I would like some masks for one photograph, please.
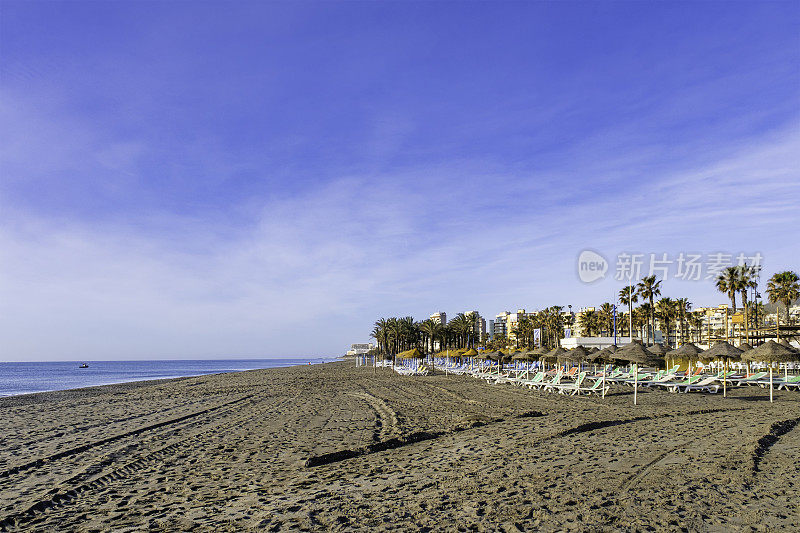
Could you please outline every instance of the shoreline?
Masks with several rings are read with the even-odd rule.
[[[40,394],[64,392],[136,383],[156,382],[174,380],[211,375],[227,374],[257,370],[269,370],[275,368],[287,368],[297,366],[305,366],[332,363],[338,360],[327,360],[316,362],[310,360],[307,364],[298,363],[260,368],[237,369],[196,373],[181,375],[169,375],[161,377],[149,377],[129,379],[74,387],[47,389],[8,394],[0,393],[0,399]],[[215,361],[279,361],[279,359],[228,359],[180,360],[160,359],[158,360],[133,360],[129,361],[121,360],[87,360],[82,362],[95,363],[111,362],[109,363],[152,362]],[[83,361],[38,361],[34,362],[0,362],[0,365],[7,364],[28,364],[71,363],[79,364]]]
[[[765,390],[755,387],[737,389],[729,396],[640,391],[640,406],[633,408],[628,388],[613,389],[605,400],[541,393],[456,375],[400,376],[388,369],[358,368],[340,361],[122,384],[1,398],[3,445],[0,452],[0,526],[10,530],[221,529],[371,531],[457,530],[554,531],[721,530],[754,531],[762,527],[784,529],[795,526],[800,515],[793,503],[800,495],[800,427],[786,423],[800,418],[800,394],[781,390],[770,405]]]

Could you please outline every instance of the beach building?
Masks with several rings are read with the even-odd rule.
[[[446,325],[447,321],[447,316],[445,312],[441,311],[431,314],[429,318],[435,322],[442,325]]]
[[[510,311],[504,311],[496,315],[493,326],[493,338],[498,337],[507,337],[508,333],[507,324],[507,319],[510,314]]]
[[[613,337],[570,337],[561,339],[560,342],[561,347],[565,349],[572,349],[582,345],[585,348],[590,348],[594,347],[602,349],[615,344],[615,339],[617,347],[629,344],[630,340],[628,336],[623,337],[617,336],[616,339]]]
[[[475,331],[477,339],[482,341],[486,338],[487,334],[487,326],[486,321],[477,311],[473,311],[476,317],[475,322]]]
[[[372,349],[376,347],[376,345],[372,343],[355,343],[351,344],[351,348],[346,352],[345,356],[353,356],[364,355],[368,353]]]
[[[515,343],[516,341],[516,327],[519,321],[524,318],[535,315],[535,313],[527,313],[525,309],[519,309],[514,313],[505,312],[506,328],[505,327],[506,334],[510,342]]]

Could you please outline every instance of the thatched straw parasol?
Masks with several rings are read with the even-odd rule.
[[[659,356],[664,356],[667,352],[668,351],[663,345],[659,344],[654,344],[654,345],[647,348],[648,351],[653,354]]]
[[[698,354],[702,352],[702,350],[692,343],[687,343],[676,349],[666,352],[666,355],[670,357],[683,358],[692,358]]]
[[[783,345],[773,340],[770,340],[760,346],[743,354],[743,359],[750,361],[770,363],[769,367],[770,381],[770,401],[773,402],[773,390],[772,367],[771,363],[786,363],[800,359],[800,355],[791,348]]]
[[[579,346],[574,349],[565,352],[557,356],[559,362],[581,362],[586,361],[589,354],[583,346]]]
[[[535,356],[532,350],[528,351],[520,351],[512,354],[512,360],[517,361],[532,361]]]
[[[785,346],[773,340],[770,340],[762,345],[747,352],[746,356],[748,361],[769,362],[788,362],[797,360],[798,354],[791,348]]]
[[[781,339],[778,343],[796,353],[800,353],[797,349],[790,344],[786,339]]]
[[[722,341],[715,344],[713,347],[698,354],[699,360],[705,362],[709,362],[719,360],[736,361],[740,361],[741,359],[742,350],[725,341]]]
[[[729,361],[741,361],[742,350],[732,345],[726,341],[719,342],[709,349],[699,354],[700,361],[709,362],[717,360],[724,360],[723,373],[723,397],[727,397],[727,370]]]
[[[399,353],[396,357],[400,359],[405,359],[424,358],[424,355],[416,348],[412,348],[414,349],[409,350]]]
[[[688,367],[689,373],[691,376],[692,362],[696,359],[697,355],[704,351],[692,343],[687,343],[676,349],[669,351],[665,354],[665,358],[670,359],[684,359],[688,361]]]
[[[479,354],[478,353],[474,348],[470,348],[470,349],[465,351],[462,355],[464,357],[474,357]]]
[[[476,352],[476,354],[472,356],[471,355],[472,359],[477,360],[488,360],[497,357],[497,352],[479,352],[481,353]]]
[[[641,365],[658,366],[662,365],[664,362],[663,358],[657,356],[648,351],[643,345],[636,343],[631,343],[613,353],[613,358],[615,359],[629,362],[633,364]]]
[[[611,345],[593,352],[589,357],[589,360],[593,362],[599,361],[608,362],[613,362],[613,355],[619,348],[615,345]]]
[[[618,349],[616,345],[610,345],[605,348],[596,350],[587,357],[591,362],[601,361],[604,363],[609,362],[613,362],[613,355]],[[604,399],[606,387],[605,385],[606,375],[606,370],[604,367],[602,373],[602,396]]]
[[[614,353],[613,358],[620,360],[627,361],[633,364],[634,370],[634,405],[637,405],[638,377],[638,367],[640,364],[654,366],[659,366],[663,363],[663,359],[651,353],[640,344],[635,342],[627,345]]]
[[[562,354],[567,352],[568,351],[559,346],[554,349],[546,354],[548,356],[557,358]]]

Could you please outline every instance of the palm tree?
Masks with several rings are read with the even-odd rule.
[[[599,324],[599,318],[597,314],[594,310],[587,310],[580,313],[579,319],[580,323],[585,335],[590,337],[592,336],[592,332],[596,330]]]
[[[705,316],[703,312],[699,311],[694,311],[696,312],[691,312],[688,316],[688,321],[690,326],[697,335],[696,342],[702,342],[702,330]]]
[[[552,339],[552,343],[548,345],[555,347],[558,345],[560,339],[563,338],[564,332],[563,306],[551,306],[546,309],[546,322],[549,333]]]
[[[634,325],[640,333],[640,338],[645,339],[644,331],[649,323],[651,312],[650,313],[651,308],[650,303],[646,302],[634,309],[633,321]]]
[[[529,316],[525,316],[520,318],[515,327],[515,335],[519,345],[526,346],[531,346],[533,338],[535,327],[533,318]]]
[[[748,298],[747,294],[749,289],[757,289],[758,279],[758,270],[754,267],[750,267],[745,264],[738,266],[738,271],[739,277],[737,286],[741,294],[744,311],[744,315],[747,335],[747,328],[749,325],[748,302]]]
[[[614,306],[610,303],[606,302],[601,305],[598,316],[600,328],[601,330],[605,330],[607,334],[606,336],[612,336],[614,321]]]
[[[665,341],[667,346],[671,347],[670,338],[670,325],[674,316],[676,315],[676,308],[675,301],[668,297],[664,297],[659,300],[656,305],[656,311],[660,320],[662,321],[665,326]]]
[[[736,294],[739,290],[740,280],[739,271],[737,267],[726,267],[718,276],[716,282],[716,288],[721,292],[726,294],[731,299],[734,314],[736,311]]]
[[[464,315],[467,322],[466,325],[467,343],[467,347],[473,347],[476,341],[475,336],[477,329],[477,322],[479,317],[477,313],[472,310]]]
[[[420,331],[423,335],[423,345],[429,345],[429,353],[434,353],[434,343],[437,335],[440,328],[440,324],[432,319],[429,318],[421,322],[419,326]]]
[[[657,279],[655,275],[651,275],[643,278],[637,285],[637,292],[643,299],[649,301],[650,323],[650,328],[647,340],[649,346],[650,343],[650,332],[654,327],[655,318],[654,311],[654,298],[661,294],[660,287],[662,281]]]
[[[790,271],[784,271],[773,275],[769,280],[767,284],[767,292],[770,303],[775,303],[780,302],[784,304],[786,311],[786,324],[790,325],[790,319],[789,308],[792,302],[800,298],[800,278],[797,273]],[[776,307],[776,316],[779,311]]]
[[[627,305],[629,309],[629,313],[632,317],[633,309],[633,304],[638,302],[638,295],[635,287],[631,286],[626,286],[621,289],[619,293],[619,300],[623,305]],[[630,332],[631,337],[633,332]]]
[[[679,298],[675,300],[676,315],[680,326],[680,343],[682,344],[684,340],[685,329],[687,320],[687,317],[691,311],[692,305],[690,301],[686,298]]]
[[[388,345],[389,333],[388,322],[386,318],[381,318],[374,323],[374,327],[371,336],[376,339],[378,345],[378,349],[384,353],[388,353]]]

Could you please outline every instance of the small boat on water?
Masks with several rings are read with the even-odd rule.
[[[84,369],[84,368],[88,368],[90,366],[86,363],[82,363],[79,367],[79,368]]]

